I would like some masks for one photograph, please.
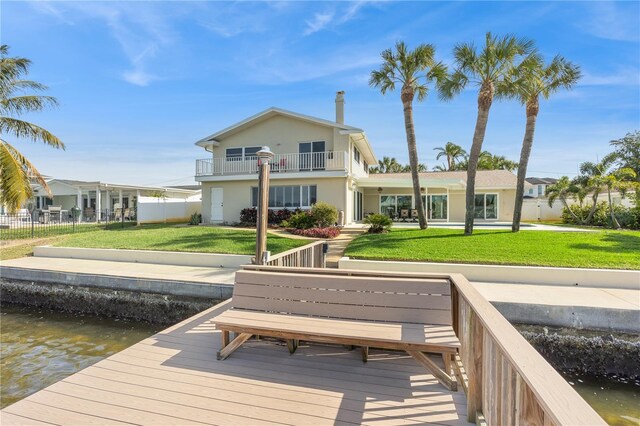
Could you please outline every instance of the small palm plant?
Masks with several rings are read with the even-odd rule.
[[[540,109],[540,98],[548,99],[554,93],[562,89],[571,89],[577,82],[581,75],[579,67],[560,56],[556,56],[548,65],[544,65],[544,60],[537,52],[533,52],[522,61],[505,80],[505,84],[499,86],[500,95],[517,99],[525,106],[526,118],[526,123],[517,176],[516,196],[512,224],[512,232],[518,232],[520,228],[526,174],[529,159],[533,143],[537,117]]]
[[[446,157],[447,163],[447,170],[450,171],[454,170],[456,165],[457,160],[461,158],[465,159],[468,153],[460,146],[452,142],[447,142],[444,147],[437,147],[433,150],[438,151],[436,158],[437,161],[442,157]]]
[[[555,201],[559,200],[572,217],[576,223],[581,223],[580,219],[570,207],[568,204],[568,198],[574,198],[579,191],[578,186],[566,176],[563,176],[553,184],[546,187],[545,197],[548,197],[548,203],[551,208]]]
[[[40,111],[48,107],[57,105],[56,99],[50,96],[23,94],[28,90],[40,91],[48,89],[43,85],[33,81],[22,79],[28,72],[31,61],[25,58],[7,56],[9,49],[7,45],[0,45],[0,203],[5,204],[10,211],[16,211],[34,194],[30,181],[35,180],[50,195],[50,191],[45,180],[35,167],[13,146],[4,139],[11,136],[20,139],[29,139],[35,142],[41,141],[54,148],[64,149],[64,145],[58,138],[48,131],[32,123],[17,118],[28,112]]]
[[[454,49],[454,58],[457,68],[448,78],[438,85],[441,99],[449,100],[458,94],[470,83],[478,86],[478,111],[471,149],[469,154],[467,172],[465,229],[465,236],[473,233],[474,217],[475,181],[478,162],[481,153],[489,116],[490,109],[494,98],[502,93],[500,87],[504,82],[505,78],[511,71],[517,58],[530,54],[533,49],[533,44],[530,40],[518,38],[512,35],[500,37],[487,33],[485,39],[485,44],[480,52],[473,43],[458,44]]]
[[[442,80],[446,75],[446,68],[442,63],[435,60],[435,46],[428,44],[422,44],[410,51],[404,42],[396,42],[395,51],[391,49],[384,50],[381,55],[383,62],[380,68],[371,72],[369,85],[380,89],[383,95],[389,91],[393,91],[397,85],[401,86],[400,95],[403,106],[406,136],[414,194],[415,206],[418,212],[419,225],[421,229],[425,229],[427,224],[424,206],[422,200],[420,189],[417,148],[413,116],[413,101],[416,96],[418,101],[423,101],[427,96],[430,82]]]

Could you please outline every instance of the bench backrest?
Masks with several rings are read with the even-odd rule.
[[[389,277],[371,277],[319,274],[292,274],[284,272],[270,272],[243,270],[236,273],[232,302],[233,308],[248,310],[333,318],[387,322],[397,322],[442,325],[452,325],[451,302],[451,285],[448,279],[420,279]]]

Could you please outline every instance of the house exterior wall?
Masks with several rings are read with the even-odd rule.
[[[257,187],[259,183],[257,179],[214,182],[202,182],[202,214],[204,223],[211,223],[211,188],[223,188],[223,222],[230,224],[239,222],[241,210],[251,206],[251,187]],[[347,223],[352,215],[352,191],[347,189],[347,178],[317,178],[311,177],[301,179],[274,179],[269,183],[273,186],[300,185],[317,185],[317,200],[326,202],[333,205],[339,210],[344,210]]]
[[[276,154],[299,153],[299,143],[325,140],[325,151],[348,151],[348,136],[340,134],[332,128],[288,117],[278,115],[265,120],[225,138],[218,147],[213,147],[212,152],[214,158],[226,158],[226,148],[268,146]]]

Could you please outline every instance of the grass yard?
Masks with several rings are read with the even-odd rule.
[[[394,230],[386,234],[365,234],[355,239],[346,249],[345,256],[359,259],[418,261],[464,263],[595,268],[640,269],[640,231],[555,232],[551,231],[522,231],[516,234],[506,230],[475,230],[473,236],[465,237],[462,230],[440,229],[412,230]]]
[[[100,248],[169,251],[218,253],[227,254],[241,254],[250,255],[255,254],[256,235],[254,231],[240,230],[202,226],[143,225],[139,227],[131,227],[122,229],[116,228],[85,233],[69,235],[52,245],[67,247]],[[269,235],[267,249],[274,254],[307,244],[309,240],[287,238]]]

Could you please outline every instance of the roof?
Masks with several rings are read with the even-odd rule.
[[[197,191],[202,189],[201,185],[176,185],[174,186],[167,186],[166,188],[174,189],[178,189],[191,190]]]
[[[533,185],[545,184],[547,185],[554,184],[556,183],[558,179],[554,178],[547,178],[529,177],[531,178],[526,178],[525,181]]]
[[[476,176],[476,188],[515,188],[517,183],[517,178],[515,174],[506,170],[478,170]],[[460,184],[466,187],[467,171],[433,171],[419,173],[421,182],[425,184],[444,184],[451,185]],[[364,183],[364,181],[377,182],[384,184],[385,182],[399,184],[397,183],[411,182],[411,174],[407,172],[404,173],[369,174],[369,177],[357,183]]]
[[[203,147],[219,144],[220,140],[256,123],[278,115],[287,116],[325,126],[337,128],[348,133],[364,133],[362,129],[319,118],[298,113],[275,107],[271,107],[267,109],[206,137],[196,142],[196,145]]]
[[[89,187],[92,189],[99,186],[102,189],[118,189],[135,190],[139,189],[141,190],[170,191],[178,193],[192,193],[201,189],[199,186],[195,189],[176,187],[162,187],[137,185],[115,184],[97,181],[86,181],[63,179],[54,179],[48,180],[47,184],[58,183],[76,188],[85,187]]]

